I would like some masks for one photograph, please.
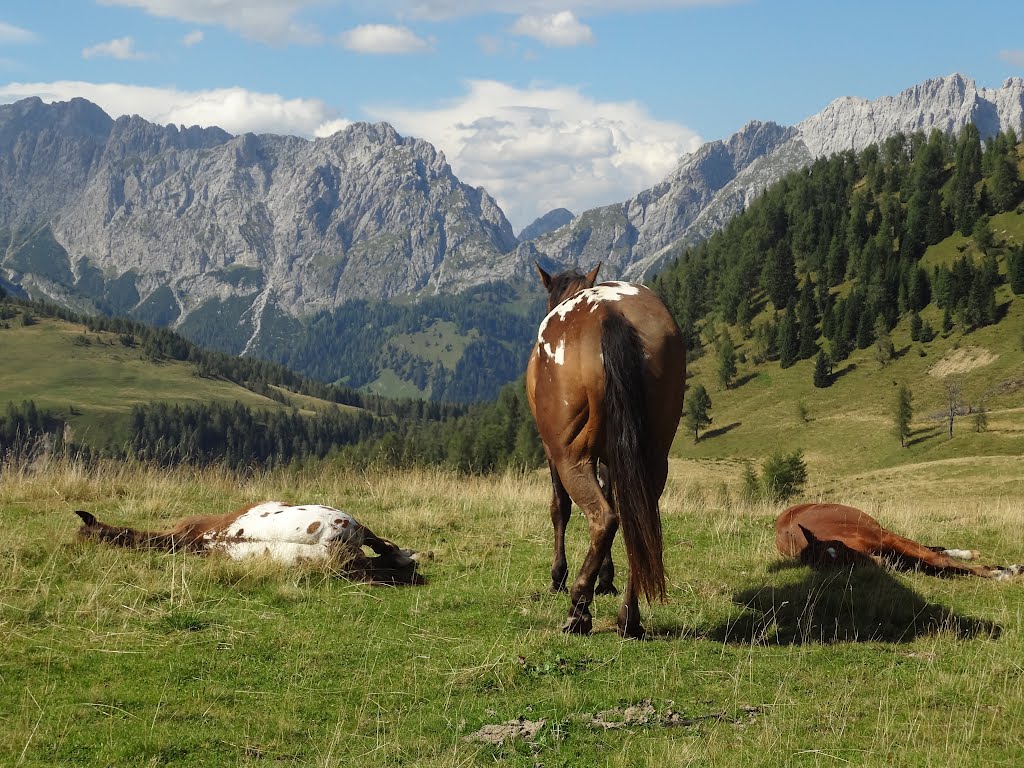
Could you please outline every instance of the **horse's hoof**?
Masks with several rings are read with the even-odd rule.
[[[592,617],[588,615],[580,617],[578,616],[570,616],[562,627],[562,631],[567,634],[586,635],[590,634],[592,630]]]
[[[595,592],[596,595],[609,595],[616,596],[619,594],[619,590],[612,584],[603,585],[599,583],[596,587]]]
[[[619,636],[626,639],[642,640],[646,638],[646,630],[639,624],[634,625],[618,626],[618,632]]]

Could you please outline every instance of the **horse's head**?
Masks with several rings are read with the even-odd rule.
[[[800,553],[800,561],[814,568],[825,568],[864,564],[873,562],[870,557],[852,548],[842,541],[838,540],[825,540],[819,539],[808,529],[802,525],[798,525],[807,540],[807,545]]]
[[[553,276],[549,275],[539,264],[535,262],[541,281],[548,293],[548,304],[547,311],[549,312],[563,300],[572,296],[580,291],[591,287],[595,284],[602,262],[598,263],[591,271],[584,275],[574,268]]]

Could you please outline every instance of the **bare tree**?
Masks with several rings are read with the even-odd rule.
[[[961,383],[958,379],[951,377],[947,377],[944,381],[947,399],[946,406],[946,416],[948,427],[948,433],[950,440],[953,435],[953,429],[954,419],[962,405],[962,388]]]

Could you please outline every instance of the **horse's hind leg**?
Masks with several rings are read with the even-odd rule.
[[[617,595],[618,591],[614,585],[615,569],[610,548],[608,553],[601,565],[599,570],[595,594],[600,595]],[[597,466],[597,478],[607,502],[611,505],[611,486],[606,465],[599,462]]]
[[[632,576],[627,577],[624,597],[617,618],[618,634],[623,637],[639,639],[644,637],[645,631],[640,621],[638,595],[633,583]]]
[[[554,531],[554,551],[551,572],[550,592],[566,592],[568,569],[565,553],[565,531],[570,518],[572,501],[563,484],[553,463],[549,462],[549,467],[552,483],[552,499],[550,505],[550,515]]]
[[[574,467],[568,472],[562,474],[563,483],[574,501],[579,505],[586,515],[590,537],[590,546],[578,576],[570,591],[570,607],[563,631],[576,634],[588,634],[592,628],[592,616],[590,610],[599,569],[610,553],[612,542],[618,527],[618,519],[604,496],[591,466],[585,465],[581,467]]]

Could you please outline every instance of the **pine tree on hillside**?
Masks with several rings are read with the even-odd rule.
[[[736,356],[735,348],[728,330],[724,330],[718,349],[718,360],[717,375],[720,386],[724,389],[729,389],[737,372]]]
[[[708,426],[713,422],[710,413],[712,405],[711,399],[703,385],[698,384],[692,393],[686,398],[683,418],[684,426],[689,430],[693,430],[695,445],[699,440],[699,430]]]
[[[781,368],[787,368],[791,366],[797,361],[799,354],[799,340],[797,324],[795,316],[795,304],[792,300],[786,311],[779,321],[777,332],[777,343],[779,360]]]
[[[965,235],[970,234],[980,212],[976,189],[982,177],[981,164],[981,148],[980,135],[977,129],[972,123],[968,123],[962,130],[957,142],[954,173],[951,185],[953,218],[956,228]]]
[[[787,241],[782,240],[773,247],[766,263],[763,278],[763,286],[765,291],[775,307],[780,309],[788,305],[791,298],[795,295],[797,284],[795,273],[795,264],[792,251]]]
[[[906,384],[901,384],[897,393],[897,399],[894,413],[895,429],[898,438],[900,439],[901,447],[906,447],[906,440],[909,435],[909,427],[913,416],[912,401],[912,393]]]
[[[1020,295],[1024,294],[1024,245],[1019,245],[1010,249],[1007,254],[1007,275],[1011,290],[1016,295]]]
[[[798,331],[798,359],[809,359],[816,353],[818,335],[816,309],[812,284],[808,278],[801,292],[800,300],[796,307]]]
[[[921,339],[922,321],[920,315],[917,311],[913,311],[910,316],[910,336],[912,341],[918,341]]]
[[[826,388],[832,384],[832,364],[828,355],[822,350],[817,354],[813,375],[813,383],[816,388]]]

